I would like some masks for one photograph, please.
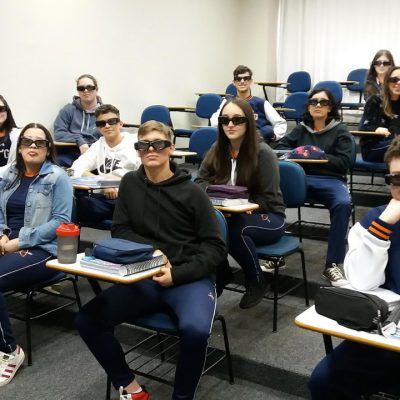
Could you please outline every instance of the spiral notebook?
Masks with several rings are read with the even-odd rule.
[[[165,265],[165,259],[163,255],[154,255],[152,259],[148,260],[130,264],[120,264],[114,263],[99,259],[95,257],[91,256],[85,256],[81,258],[80,262],[80,266],[85,268],[89,268],[95,270],[120,276],[127,276],[146,271]]]

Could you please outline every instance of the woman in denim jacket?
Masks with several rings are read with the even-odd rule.
[[[73,196],[71,183],[63,170],[55,164],[55,153],[53,140],[51,135],[45,127],[39,124],[31,123],[24,127],[18,139],[16,161],[5,172],[0,183],[0,386],[7,384],[12,378],[24,359],[24,352],[16,343],[12,333],[11,326],[5,304],[3,293],[14,288],[28,286],[49,279],[58,272],[45,268],[46,262],[57,255],[56,229],[61,223],[70,221],[72,209]]]

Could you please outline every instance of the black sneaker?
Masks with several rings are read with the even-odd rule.
[[[275,270],[276,263],[278,265],[278,269],[281,270],[285,269],[286,266],[284,257],[272,257],[268,259],[260,266],[260,267],[262,271],[267,272],[273,273]]]
[[[338,264],[334,263],[328,263],[325,269],[322,274],[323,277],[330,282],[332,286],[338,287],[343,286],[349,284],[349,283],[345,278],[341,269],[340,268]]]
[[[263,281],[261,285],[254,284],[250,284],[246,286],[246,291],[242,297],[238,307],[245,309],[251,308],[255,306],[261,302],[265,293],[267,292],[269,286],[267,282]]]

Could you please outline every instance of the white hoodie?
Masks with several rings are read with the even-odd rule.
[[[126,132],[121,132],[123,139],[118,145],[111,147],[107,144],[105,139],[102,137],[90,146],[88,150],[77,159],[74,162],[71,167],[74,171],[74,176],[80,177],[86,171],[92,171],[97,169],[99,175],[106,175],[111,174],[122,178],[127,172],[135,170],[140,166],[140,160],[134,148],[134,144],[137,140],[137,135]]]

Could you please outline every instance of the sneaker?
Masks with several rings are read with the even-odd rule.
[[[261,302],[264,296],[267,291],[269,286],[267,282],[263,281],[264,282],[260,285],[251,284],[247,285],[246,290],[238,306],[243,309],[247,309],[255,306]]]
[[[120,400],[149,400],[150,398],[149,393],[144,389],[146,388],[142,387],[142,391],[137,393],[126,393],[122,386],[119,389],[120,396]]]
[[[0,352],[0,386],[4,386],[10,382],[21,365],[25,359],[25,355],[21,347],[17,345],[16,349],[13,353],[9,353]]]
[[[330,282],[332,286],[343,286],[349,283],[345,278],[342,271],[338,265],[339,264],[333,263],[329,263],[325,269],[322,274],[322,276]]]
[[[278,266],[279,271],[285,269],[286,266],[284,257],[273,257],[271,258],[266,260],[260,267],[264,272],[268,272],[273,273],[275,270],[276,263]]]

